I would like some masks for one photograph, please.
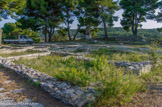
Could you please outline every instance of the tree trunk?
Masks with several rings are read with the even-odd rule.
[[[71,40],[70,30],[69,17],[69,10],[67,8],[67,31],[69,40],[71,41],[72,39]]]
[[[51,42],[52,40],[52,36],[53,35],[49,34],[48,42]]]
[[[49,27],[48,34],[48,42],[52,42],[52,36],[54,35],[55,29],[56,28],[52,27],[50,29]]]
[[[72,40],[71,37],[70,32],[70,28],[69,25],[67,29],[68,33],[68,37],[70,41]]]
[[[106,20],[104,16],[103,15],[103,8],[105,7],[102,7],[101,18],[102,18],[102,22],[104,25],[104,30],[105,36],[105,40],[108,40],[108,33],[107,29]]]
[[[108,40],[108,39],[107,26],[105,21],[104,23],[104,29],[105,35],[105,39]]]
[[[136,13],[133,17],[132,30],[134,36],[137,36],[137,30],[138,24],[137,15]]]
[[[104,27],[105,39],[108,40],[108,38],[107,27],[106,22],[104,17],[102,17],[102,21],[104,25]]]
[[[49,42],[47,40],[47,32],[45,35],[45,42]]]
[[[80,25],[77,30],[75,35],[74,36],[73,40],[75,40],[79,32],[80,28]]]

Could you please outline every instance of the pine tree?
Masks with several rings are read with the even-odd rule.
[[[121,20],[121,24],[125,30],[129,31],[131,29],[133,33],[134,36],[137,36],[137,32],[138,28],[142,26],[141,22],[146,22],[147,19],[151,19],[153,18],[158,0],[121,0],[120,3],[121,8],[125,11],[124,12],[122,16],[123,16],[123,19]]]
[[[115,0],[99,0],[101,1],[96,0],[97,4],[98,4],[98,8],[100,15],[100,16],[102,23],[104,26],[105,39],[108,40],[108,26],[111,27],[114,25],[113,22],[118,20],[118,17],[116,16],[114,16],[116,10],[120,9],[119,8],[117,4],[118,2]]]

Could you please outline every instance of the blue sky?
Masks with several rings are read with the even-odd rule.
[[[156,21],[150,20],[146,20],[148,21],[141,24],[143,25],[142,28],[146,29],[157,28],[161,28],[162,27],[162,23],[157,23]],[[116,21],[114,24],[115,24],[114,27],[121,27],[120,22],[121,17],[122,19],[122,12],[124,11],[120,10],[121,11],[118,11],[114,14],[120,17],[117,23]],[[4,24],[10,22],[14,23],[16,21],[13,19],[6,19],[8,20],[4,20],[0,22],[0,25],[2,28]],[[72,29],[75,29],[77,25],[77,21],[75,20],[73,24],[71,26]]]

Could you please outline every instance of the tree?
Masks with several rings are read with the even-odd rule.
[[[146,19],[151,19],[153,16],[155,12],[155,8],[156,10],[158,0],[121,0],[120,3],[121,8],[125,11],[124,12],[122,16],[123,16],[123,19],[121,20],[121,24],[125,30],[129,31],[130,27],[132,31],[134,36],[137,36],[137,32],[138,28],[142,26],[142,24],[141,23],[146,21]]]
[[[118,17],[116,16],[114,16],[116,10],[120,9],[119,8],[117,4],[118,2],[115,0],[103,0],[99,1],[96,1],[98,5],[98,11],[99,9],[100,16],[102,23],[104,26],[105,39],[108,40],[108,30],[107,32],[108,28],[107,26],[111,27],[112,26],[114,25],[113,22],[118,20]]]
[[[28,24],[24,25],[23,26],[31,29],[37,31],[43,31],[43,32],[45,36],[45,42],[51,42],[53,36],[55,32],[55,30],[63,20],[62,18],[62,14],[61,9],[60,0],[28,0],[26,8],[25,8],[23,13],[20,14],[22,14],[22,18],[20,20],[21,23],[28,22]]]
[[[79,0],[69,0],[71,1],[67,0],[63,0],[61,1],[62,5],[62,9],[64,22],[66,26],[67,33],[69,40],[73,40],[72,39],[70,32],[70,24],[72,24],[74,20],[75,16],[75,14],[73,13],[77,6],[79,2]]]
[[[87,35],[91,35],[91,32],[97,31],[99,24],[100,26],[101,21],[99,19],[99,13],[98,8],[96,4],[93,0],[84,0],[86,1],[81,1],[79,5],[80,5],[80,15],[78,17],[78,21],[80,25],[79,25],[80,27],[80,31],[79,29],[80,33],[82,33]]]

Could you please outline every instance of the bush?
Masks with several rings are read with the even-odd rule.
[[[56,34],[58,35],[54,35],[52,38],[52,41],[64,41],[68,40],[68,37],[67,36],[63,36]]]

